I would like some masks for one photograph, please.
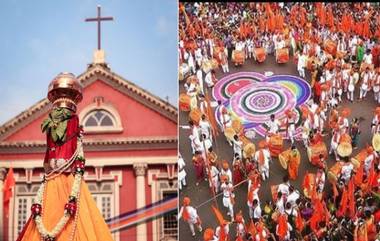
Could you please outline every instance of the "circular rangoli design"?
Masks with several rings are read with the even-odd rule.
[[[215,86],[213,90],[213,97],[217,100],[221,100],[224,106],[227,108],[234,118],[238,118],[244,126],[246,131],[253,131],[264,137],[267,129],[266,123],[270,120],[270,115],[274,114],[276,119],[280,120],[280,122],[285,122],[285,111],[291,108],[296,115],[296,139],[300,138],[301,134],[301,112],[299,107],[308,101],[311,95],[311,89],[309,84],[303,79],[296,76],[286,75],[275,75],[268,77],[256,72],[239,72],[221,78]],[[217,121],[221,124],[218,107],[215,112]],[[285,126],[280,132],[284,138],[287,138]]]

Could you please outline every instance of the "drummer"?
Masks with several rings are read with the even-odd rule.
[[[290,109],[289,108],[286,112],[287,117],[286,118],[286,123],[287,135],[290,140],[292,145],[294,144],[295,128],[296,119],[295,118],[295,113]]]
[[[212,141],[211,128],[211,126],[208,120],[207,119],[205,114],[202,114],[201,119],[199,122],[199,126],[200,128],[201,134],[204,134],[208,140],[209,138],[211,142]]]
[[[342,167],[341,172],[340,179],[342,179],[346,185],[347,185],[351,177],[352,173],[352,172],[354,169],[354,167],[352,163],[350,162],[348,157],[346,157],[342,159],[344,159],[344,163]]]
[[[288,165],[288,169],[289,179],[294,180],[296,180],[298,175],[298,170],[300,162],[300,152],[297,150],[295,145],[292,145],[291,150],[291,151],[289,154]]]
[[[227,208],[228,209],[227,216],[228,214],[231,218],[232,222],[234,221],[234,212],[233,208],[235,195],[233,192],[234,190],[233,184],[227,179],[223,180],[222,179],[222,183],[220,187],[223,193],[223,206]]]
[[[271,114],[270,117],[270,121],[267,122],[268,130],[267,129],[266,141],[269,142],[270,138],[270,136],[274,135],[278,133],[280,128],[280,124],[279,120],[275,119],[275,115],[273,114]]]
[[[364,161],[364,170],[367,177],[368,175],[373,163],[374,163],[375,159],[378,158],[378,155],[376,151],[375,152],[372,146],[368,146],[370,147],[367,147],[367,156],[365,160]]]
[[[234,156],[238,155],[239,158],[242,159],[242,155],[243,143],[240,139],[239,141],[239,137],[238,135],[234,135],[233,140],[233,146]]]
[[[323,193],[323,192],[325,185],[326,179],[326,175],[323,167],[319,167],[317,171],[316,176],[315,183],[317,188],[316,189],[318,193]]]
[[[340,136],[341,136],[338,125],[335,124],[333,127],[332,134],[331,142],[330,147],[329,154],[330,156],[333,152],[336,160],[336,161],[340,161],[339,160],[337,152],[337,148],[340,142]]]
[[[229,165],[227,161],[225,160],[223,161],[222,162],[222,168],[220,172],[220,178],[221,182],[224,176],[225,177],[231,182],[232,182],[232,173],[229,167]]]
[[[267,143],[263,140],[259,142],[259,150],[256,151],[254,157],[255,160],[258,165],[259,169],[261,175],[263,180],[267,180],[265,179],[269,178],[269,163],[271,160],[271,156],[269,151],[267,148]]]

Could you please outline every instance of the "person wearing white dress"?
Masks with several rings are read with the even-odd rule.
[[[227,216],[228,214],[231,218],[233,222],[234,220],[234,214],[233,205],[233,201],[232,201],[235,196],[235,195],[233,192],[233,187],[232,183],[227,180],[221,184],[221,187],[220,187],[223,192],[223,206],[227,208],[228,209]]]
[[[369,87],[370,81],[370,76],[369,67],[367,67],[365,71],[366,72],[362,72],[361,77],[361,82],[360,91],[359,100],[361,100],[366,97],[368,90],[370,86]]]
[[[182,154],[179,154],[178,165],[178,184],[179,190],[182,190],[182,187],[187,185],[186,182],[186,174],[185,167],[186,165],[184,160],[181,155]]]
[[[242,153],[243,143],[239,138],[237,135],[234,135],[233,145],[234,157],[237,154],[240,159],[242,159]]]
[[[190,198],[186,197],[183,200],[183,205],[180,210],[178,214],[178,221],[182,216],[184,219],[184,221],[188,222],[193,238],[195,235],[194,225],[195,226],[197,226],[199,232],[203,232],[202,231],[201,221],[197,213],[197,211],[194,207],[190,206]]]
[[[305,69],[307,61],[307,56],[301,52],[298,59],[297,68],[300,77],[305,78]]]
[[[259,150],[255,152],[254,159],[258,164],[259,170],[263,180],[267,180],[265,179],[269,178],[269,163],[271,160],[271,158],[270,153],[268,149],[264,147],[265,148],[260,148]],[[262,156],[263,160],[259,160]]]

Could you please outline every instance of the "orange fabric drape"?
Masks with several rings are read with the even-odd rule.
[[[355,186],[356,185],[358,186],[361,185],[363,181],[363,177],[364,165],[360,165],[360,166],[357,171],[357,172],[354,177]]]
[[[183,206],[183,212],[182,216],[184,221],[188,221],[190,217],[188,212],[186,206]]]
[[[296,222],[295,220],[296,227],[299,232],[303,232],[302,231],[304,227],[304,221],[302,217],[300,212],[297,213]]]
[[[278,218],[278,226],[279,224],[278,230],[278,234],[281,240],[283,240],[285,237],[288,231],[287,220],[285,215],[280,215]]]
[[[5,178],[3,189],[3,194],[0,194],[0,195],[4,195],[3,196],[4,212],[7,218],[8,215],[9,209],[9,203],[12,196],[13,196],[12,189],[15,185],[15,181],[13,169],[11,166]]]
[[[355,180],[351,179],[348,186],[348,206],[349,214],[351,218],[354,217],[355,213],[356,213],[355,206],[354,186],[354,181]]]
[[[298,169],[300,161],[300,157],[301,156],[297,155],[290,154],[289,160],[288,167],[289,178],[293,180],[295,180],[297,178],[298,174]]]
[[[342,195],[341,200],[338,211],[337,212],[337,216],[340,217],[344,215],[345,215],[347,207],[348,197],[348,193],[346,188],[344,188],[343,191]]]

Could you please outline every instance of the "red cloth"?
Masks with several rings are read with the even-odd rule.
[[[243,175],[242,173],[239,165],[234,165],[233,172],[233,184],[235,185],[239,183],[243,180]]]
[[[314,85],[314,94],[319,97],[321,96],[322,89],[321,88],[321,84],[320,82],[316,82]]]
[[[76,138],[79,133],[79,120],[77,115],[73,114],[70,120],[68,120],[66,132],[66,141],[63,145],[59,146],[54,143],[51,137],[50,133],[47,133],[47,146],[48,148],[45,155],[44,163],[47,163],[49,160],[53,158],[57,159],[61,158],[66,159],[70,159],[76,150],[77,146],[77,138]],[[55,149],[51,148],[55,147]]]

